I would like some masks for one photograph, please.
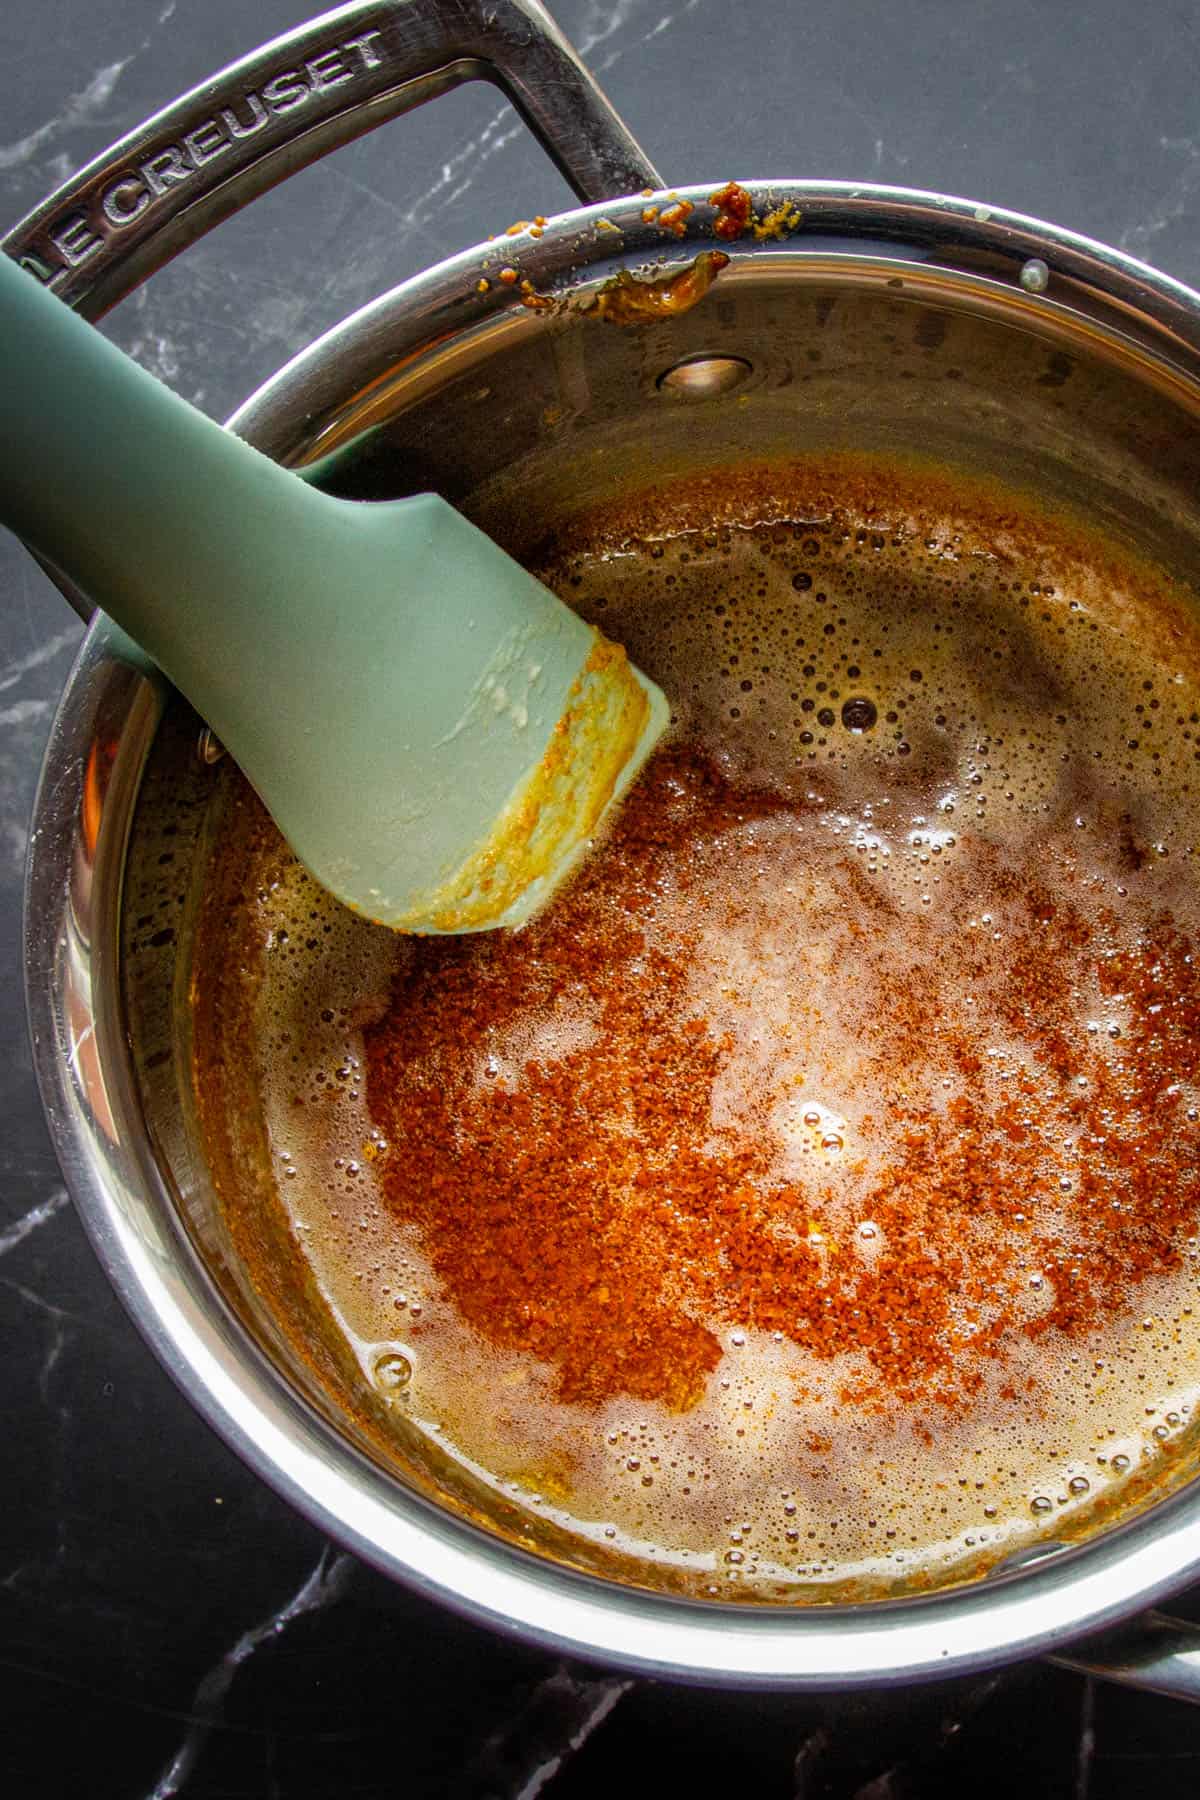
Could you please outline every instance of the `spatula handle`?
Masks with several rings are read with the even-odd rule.
[[[226,654],[223,645],[246,636],[246,609],[252,606],[269,631],[272,595],[280,599],[318,513],[332,503],[203,415],[138,366],[7,258],[0,257],[0,518],[70,577],[190,693],[196,681],[180,672],[180,659]]]

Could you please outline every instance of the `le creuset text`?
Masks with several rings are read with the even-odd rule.
[[[92,218],[77,211],[58,220],[45,234],[45,243],[54,249],[65,268],[76,269],[102,250],[107,236],[124,231],[143,218],[170,189],[196,182],[211,163],[268,128],[272,120],[292,113],[335,90],[358,83],[384,63],[386,55],[380,30],[371,30],[348,39],[304,61],[299,67],[282,70],[255,89],[246,89],[174,141],[161,144],[116,177],[95,196]],[[39,268],[31,258],[28,265],[48,281],[58,271]]]

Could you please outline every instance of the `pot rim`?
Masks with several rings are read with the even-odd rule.
[[[898,289],[971,292],[1024,321],[1067,324],[1174,366],[1200,386],[1200,293],[1112,246],[1036,218],[957,196],[888,185],[825,180],[749,180],[744,183],[760,216],[789,205],[800,210],[800,224],[777,239],[718,238],[711,196],[725,183],[697,183],[576,208],[529,228],[472,246],[424,270],[355,310],[290,358],[233,413],[227,423],[272,453],[289,457],[294,443],[297,391],[303,387],[309,409],[334,400],[327,371],[336,363],[338,389],[373,384],[379,377],[384,345],[392,366],[430,345],[442,349],[446,335],[493,323],[500,314],[533,330],[543,320],[521,303],[520,283],[556,300],[574,299],[624,268],[643,278],[676,272],[707,248],[725,251],[732,265],[718,277],[717,292],[747,272],[821,261]],[[643,214],[666,201],[685,201],[692,209],[678,230],[667,231]],[[498,268],[514,268],[516,284],[498,283]],[[324,435],[308,454],[315,458],[328,448]]]
[[[159,712],[154,687],[115,659],[106,622],[93,623],[61,698],[43,762],[29,843],[25,909],[25,971],[34,1065],[63,1176],[98,1256],[150,1347],[199,1412],[262,1478],[315,1524],[376,1567],[483,1624],[544,1645],[661,1678],[767,1689],[861,1688],[962,1673],[1033,1655],[1111,1625],[1200,1575],[1200,1482],[1158,1502],[1136,1518],[1028,1567],[926,1595],[848,1607],[699,1602],[615,1585],[541,1559],[427,1503],[357,1451],[285,1383],[230,1312],[172,1214],[173,1197],[148,1144],[117,1014],[116,966],[120,876],[136,792]],[[1019,215],[921,191],[842,182],[747,183],[757,203],[793,202],[806,214],[800,233],[780,245],[729,245],[734,264],[816,256],[882,280],[948,276],[1034,316],[1068,313],[1171,363],[1187,377],[1200,376],[1200,296],[1106,245]],[[369,380],[385,344],[391,361],[506,312],[537,328],[510,290],[475,292],[480,265],[497,247],[483,244],[443,262],[368,304],[299,353],[237,410],[230,425],[273,453],[289,454],[297,431],[340,391]],[[643,196],[569,212],[546,224],[542,236],[501,240],[503,255],[539,290],[595,280],[639,257],[669,268],[712,242],[711,186],[673,190],[697,206],[678,242],[642,220]],[[96,781],[98,744],[120,745],[100,801],[100,832],[80,828],[86,780]],[[1021,286],[1021,271],[1035,257],[1048,266],[1048,293]],[[983,275],[960,266],[963,253],[984,250],[1003,260]]]

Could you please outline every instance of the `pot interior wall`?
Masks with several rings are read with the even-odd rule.
[[[517,554],[528,553],[580,512],[704,470],[846,452],[932,459],[945,469],[1028,491],[1155,560],[1187,587],[1200,591],[1200,409],[1186,380],[1081,320],[999,287],[925,270],[778,255],[734,265],[695,310],[664,323],[625,329],[572,310],[555,317],[517,310],[399,362],[383,334],[373,374],[318,418],[298,406],[285,453],[296,464],[336,451],[322,479],[338,492],[370,499],[437,489]],[[227,1304],[288,1382],[363,1450],[429,1497],[568,1562],[602,1566],[553,1530],[531,1536],[524,1516],[501,1517],[461,1473],[433,1462],[365,1387],[356,1361],[341,1347],[263,1167],[248,1047],[230,1037],[220,1131],[202,1130],[189,1075],[193,956],[201,899],[218,881],[230,781],[195,756],[198,721],[177,701],[169,707],[145,771],[125,875],[121,956],[126,1024],[150,1136],[186,1234]],[[737,385],[709,399],[679,399],[661,379],[684,357],[732,357],[749,366]],[[253,1277],[229,1219],[254,1237]]]
[[[728,270],[694,311],[660,324],[622,328],[574,311],[552,318],[517,311],[390,369],[381,346],[378,371],[325,420],[305,419],[284,457],[296,463],[336,446],[340,457],[328,485],[363,498],[438,490],[520,553],[580,510],[687,473],[754,460],[845,451],[932,456],[952,470],[989,476],[1075,508],[1189,579],[1197,567],[1195,497],[1200,464],[1196,390],[1170,368],[1064,308],[1051,309],[1000,286],[913,267],[768,255]],[[706,356],[738,359],[749,367],[740,384],[711,399],[678,399],[662,378],[682,360]]]

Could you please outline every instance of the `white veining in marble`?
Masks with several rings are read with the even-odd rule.
[[[1087,1676],[1083,1683],[1080,1704],[1079,1734],[1076,1759],[1073,1800],[1090,1800],[1096,1745],[1095,1709],[1096,1693],[1096,1683],[1093,1677]]]
[[[0,878],[10,879],[16,885],[23,871],[28,844],[28,826],[12,810],[6,797],[0,797],[0,805],[4,809],[0,817]]]
[[[506,106],[491,121],[476,141],[474,159],[464,162],[461,156],[454,159],[454,163],[444,165],[442,173],[443,178],[453,170],[466,169],[465,175],[452,186],[445,196],[444,204],[450,205],[468,191],[473,184],[481,167],[521,134],[523,127],[519,120],[514,119],[511,108]],[[500,129],[507,121],[507,129]]]
[[[27,698],[10,703],[7,707],[0,708],[0,729],[27,724],[43,718],[51,711],[55,701],[43,698]]]
[[[630,44],[616,44],[598,58],[593,54],[646,9],[643,0],[618,0],[610,8],[595,3],[587,10],[583,32],[576,41],[576,48],[597,77],[607,72],[625,55],[662,35],[678,18],[691,13],[701,4],[701,0],[686,0],[683,5],[662,15],[652,27]]]
[[[644,8],[644,0],[612,0],[612,4],[605,4],[600,0],[592,0],[586,8],[576,29],[575,47],[582,59],[591,59],[593,52],[624,28]],[[602,64],[595,62],[589,62],[594,71]]]
[[[68,1205],[68,1196],[65,1188],[60,1187],[30,1209],[26,1214],[0,1233],[0,1258],[13,1250],[31,1234],[52,1219]]]
[[[42,1412],[54,1421],[47,1441],[49,1448],[44,1496],[47,1513],[54,1521],[54,1547],[50,1557],[27,1558],[0,1578],[0,1588],[13,1593],[27,1587],[39,1588],[65,1568],[69,1554],[67,1511],[61,1504],[68,1461],[74,1410],[65,1398],[54,1399],[51,1392],[52,1379],[66,1350],[88,1322],[15,1280],[3,1276],[0,1287],[13,1294],[47,1321],[48,1339],[37,1370],[37,1390]]]
[[[59,111],[21,138],[0,146],[0,175],[31,166],[42,151],[64,132],[102,123],[107,109],[125,72],[154,45],[156,34],[175,16],[178,0],[166,0],[148,34],[125,56],[100,66],[78,91],[69,96]],[[67,149],[58,147],[41,159],[37,175],[49,189],[61,185],[74,173],[79,164]]]
[[[23,877],[28,834],[30,783],[56,702],[54,695],[28,690],[36,684],[28,678],[78,640],[79,626],[70,626],[60,632],[52,632],[36,647],[0,667],[0,694],[12,694],[0,707],[0,881],[18,889]],[[25,593],[31,635],[38,624],[36,609],[41,602],[33,599],[30,584]],[[53,622],[54,608],[50,606],[48,622]]]
[[[810,1795],[819,1790],[825,1790],[826,1785],[821,1776],[822,1766],[833,1741],[831,1733],[826,1726],[821,1725],[805,1734],[796,1752],[793,1764],[792,1800],[810,1800]]]
[[[569,1758],[575,1754],[609,1716],[618,1703],[634,1684],[629,1680],[608,1679],[585,1681],[566,1676],[581,1705],[573,1727],[564,1743],[530,1769],[519,1787],[514,1791],[513,1800],[535,1800],[555,1777]]]
[[[192,1721],[182,1743],[149,1792],[146,1800],[170,1800],[181,1792],[194,1769],[211,1732],[220,1724],[225,1701],[240,1668],[265,1644],[280,1636],[300,1618],[323,1610],[343,1598],[357,1564],[346,1552],[335,1553],[327,1545],[311,1573],[281,1608],[244,1632],[198,1684],[189,1711]]]
[[[1159,136],[1160,149],[1180,159],[1177,172],[1155,206],[1146,217],[1123,232],[1117,242],[1120,249],[1144,260],[1150,260],[1156,239],[1186,217],[1194,218],[1200,187],[1200,140],[1193,138],[1172,138]]]
[[[337,178],[351,188],[385,208],[405,232],[418,231],[427,225],[439,209],[450,204],[470,187],[480,167],[524,129],[506,102],[493,115],[478,134],[462,142],[443,164],[434,182],[406,206],[391,199],[366,183],[351,176],[337,165],[332,165]],[[324,292],[329,292],[336,284],[336,276],[325,284]]]
[[[54,1521],[54,1547],[51,1557],[26,1560],[4,1577],[0,1585],[13,1592],[28,1583],[40,1585],[66,1568],[70,1554],[68,1509],[62,1504],[70,1463],[74,1409],[67,1398],[53,1396],[51,1383],[67,1348],[93,1323],[87,1318],[55,1303],[25,1285],[7,1277],[0,1277],[0,1287],[15,1295],[47,1323],[47,1340],[37,1371],[37,1389],[42,1410],[53,1422],[47,1442],[49,1451],[45,1495],[47,1512]]]
[[[77,642],[81,634],[81,626],[76,623],[50,635],[33,649],[20,656],[0,665],[0,692],[6,691],[17,685],[28,673],[50,661],[64,650]]]
[[[66,150],[60,150],[49,156],[44,164],[46,180],[55,187],[65,183],[75,171],[77,166],[75,158]]]
[[[102,66],[82,89],[68,99],[62,111],[19,140],[0,147],[0,171],[8,170],[31,161],[37,152],[59,132],[87,123],[101,114],[112,96],[121,76],[133,58],[129,56]]]
[[[634,1684],[628,1677],[583,1677],[561,1664],[531,1688],[514,1715],[488,1737],[468,1767],[461,1771],[451,1790],[475,1800],[536,1800],[572,1756],[588,1741]]]
[[[159,328],[140,331],[125,344],[126,352],[166,385],[173,385],[179,377],[181,366],[180,348],[169,335]],[[148,291],[144,286],[139,288],[133,297],[133,309],[144,316],[147,310]]]
[[[31,1308],[60,1324],[72,1324],[89,1327],[94,1323],[89,1317],[59,1305],[24,1284],[6,1276],[0,1276],[0,1287],[15,1294]],[[42,1373],[45,1379],[46,1371],[44,1367]]]

